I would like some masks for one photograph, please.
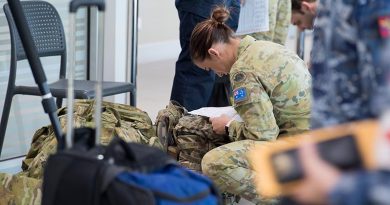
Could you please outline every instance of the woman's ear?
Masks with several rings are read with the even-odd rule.
[[[213,48],[210,48],[208,51],[209,55],[212,57],[219,57],[220,55],[220,53],[218,52],[219,51]]]

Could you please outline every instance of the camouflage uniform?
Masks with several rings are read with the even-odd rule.
[[[57,143],[52,126],[45,126],[36,131],[33,137],[31,147],[22,165],[23,171],[13,176],[0,174],[0,182],[2,185],[0,188],[0,204],[40,204],[41,193],[40,188],[45,164],[50,154],[52,154],[56,151]],[[126,105],[116,104],[108,102],[103,102],[102,109],[102,134],[99,142],[104,145],[108,144],[115,135],[127,141],[136,142],[162,148],[160,141],[155,135],[155,130],[147,113],[136,108]],[[94,104],[92,100],[77,100],[74,106],[74,127],[94,127],[94,121],[93,117],[94,111]],[[66,126],[66,107],[58,109],[58,114],[62,128],[65,132]],[[19,203],[11,203],[13,202],[21,202]]]
[[[269,141],[275,140],[278,136],[300,133],[309,129],[309,124],[311,100],[311,78],[304,62],[296,54],[280,45],[266,41],[257,41],[248,35],[241,41],[238,53],[238,59],[231,68],[230,74],[233,87],[234,107],[244,122],[232,121],[229,127],[229,139],[235,142],[215,148],[206,154],[202,161],[202,171],[214,180],[221,189],[241,196],[256,203],[268,202],[268,200],[259,198],[252,182],[254,173],[248,164],[245,154],[253,144],[265,144]]]
[[[265,32],[252,33],[251,36],[258,40],[272,41],[281,45],[285,45],[286,40],[291,19],[291,0],[269,0],[269,31]]]
[[[312,65],[313,89],[312,128],[317,128],[367,118],[377,117],[389,104],[389,90],[388,90],[390,62],[390,26],[390,4],[388,0],[326,0],[320,1],[316,23],[311,61]]]

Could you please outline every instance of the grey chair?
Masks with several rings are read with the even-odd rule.
[[[43,1],[23,1],[21,4],[36,46],[37,48],[39,57],[57,56],[61,56],[59,74],[59,80],[49,85],[52,94],[57,100],[57,107],[61,107],[63,98],[66,98],[67,94],[66,65],[66,44],[63,25],[57,10],[50,3]],[[4,139],[12,102],[13,96],[17,94],[27,95],[40,96],[40,92],[37,86],[15,85],[17,65],[17,61],[26,60],[26,56],[14,21],[8,4],[5,4],[3,8],[8,22],[11,39],[11,57],[9,78],[6,96],[4,103],[0,126],[0,155]],[[75,99],[93,99],[95,96],[95,81],[83,80],[74,80]],[[115,82],[103,82],[102,89],[102,96],[108,96],[130,92],[135,92],[135,87],[133,83]],[[136,100],[131,101],[135,103]]]

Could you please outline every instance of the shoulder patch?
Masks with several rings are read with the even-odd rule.
[[[244,101],[248,99],[248,96],[247,91],[245,87],[242,87],[238,88],[233,91],[234,103],[236,103]]]
[[[379,33],[382,38],[386,38],[390,37],[390,16],[380,16],[378,19],[378,21]]]
[[[246,74],[244,72],[240,71],[240,72],[235,73],[233,77],[233,80],[236,82],[241,82],[245,80],[246,78]]]

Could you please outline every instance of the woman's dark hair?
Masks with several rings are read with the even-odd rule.
[[[229,11],[226,7],[218,6],[213,10],[210,18],[202,22],[197,24],[192,33],[190,40],[190,55],[193,60],[198,60],[202,61],[209,57],[208,50],[212,45],[214,43],[228,43],[233,36],[234,32],[230,27],[224,23],[229,19],[230,15]]]

